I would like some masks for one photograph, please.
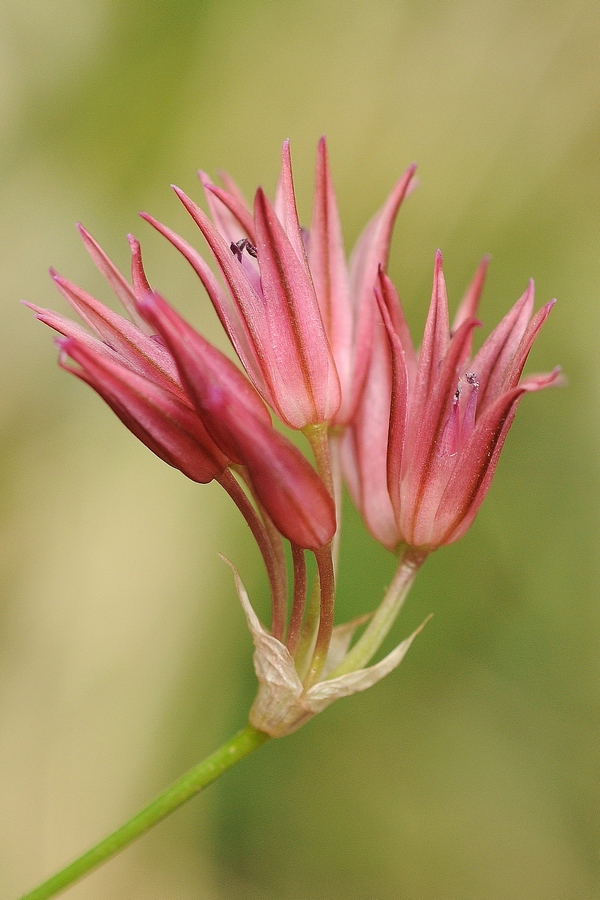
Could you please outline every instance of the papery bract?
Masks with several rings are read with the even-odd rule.
[[[426,621],[378,663],[332,678],[326,677],[347,647],[357,627],[364,622],[364,617],[334,629],[330,646],[330,652],[334,658],[325,666],[320,680],[307,689],[298,676],[293,659],[286,646],[266,631],[253,610],[246,591],[235,568],[229,563],[234,572],[237,590],[255,646],[254,665],[259,687],[258,693],[250,712],[249,719],[254,727],[274,737],[282,737],[295,731],[338,699],[366,690],[381,680],[401,663],[412,642],[424,626]]]

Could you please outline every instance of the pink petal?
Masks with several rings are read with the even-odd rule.
[[[526,330],[532,312],[534,300],[534,284],[531,280],[526,291],[485,341],[470,365],[471,370],[476,374],[480,385],[479,406],[481,410],[492,404],[504,390],[506,371]]]
[[[68,338],[73,338],[96,353],[103,355],[110,359],[122,362],[121,358],[115,351],[102,341],[91,335],[80,325],[72,320],[52,310],[42,308],[23,300],[24,305],[33,311],[37,319],[52,328],[60,334]]]
[[[339,408],[341,399],[339,381],[312,283],[264,193],[259,188],[255,201],[255,218],[257,233],[257,249],[270,337],[271,354],[279,370],[279,378],[272,388],[276,407],[283,420],[292,427],[298,428],[332,419]]]
[[[74,339],[59,340],[62,351],[80,365],[82,369],[75,369],[61,362],[62,367],[74,374],[97,391],[134,435],[158,456],[170,465],[181,470],[188,478],[201,483],[208,483],[225,469],[229,462],[212,440],[192,407],[182,401],[174,394]]]
[[[386,477],[389,496],[396,515],[399,516],[402,465],[407,427],[409,387],[409,377],[403,343],[397,329],[398,323],[404,331],[406,324],[400,308],[398,297],[394,287],[387,275],[380,269],[379,274],[379,288],[376,293],[391,352],[392,375],[391,384],[391,398],[386,460]],[[396,317],[396,323],[392,319],[392,315]]]
[[[201,418],[205,407],[229,405],[239,417],[249,416],[253,420],[261,421],[266,424],[272,424],[269,412],[258,394],[247,379],[232,362],[194,330],[190,325],[175,312],[160,295],[154,293],[148,295],[138,303],[140,311],[161,336],[176,362],[180,376]],[[237,462],[241,462],[227,446],[222,446],[222,451]],[[219,437],[211,429],[211,435],[219,444]]]
[[[200,171],[199,175],[203,185],[213,220],[215,224],[225,238],[231,241],[235,241],[242,237],[246,236],[255,244],[255,234],[253,217],[249,209],[234,195],[212,183],[204,172]],[[230,214],[226,219],[223,214],[223,208]]]
[[[392,551],[400,541],[388,484],[387,467],[390,426],[390,411],[392,396],[392,362],[389,342],[383,326],[381,324],[372,352],[369,370],[360,399],[354,414],[351,426],[346,429],[342,441],[342,448],[344,472],[353,501],[361,513],[369,531],[378,541]]]
[[[457,310],[452,326],[451,332],[455,333],[463,322],[476,315],[484,285],[487,271],[491,259],[489,255],[485,255],[482,259],[473,279],[466,292]]]
[[[520,387],[503,395],[488,409],[480,420],[457,460],[451,477],[441,498],[435,520],[436,545],[450,543],[462,536],[470,526],[491,484],[500,453],[513,420],[519,402],[526,390]]]
[[[135,296],[131,286],[105,253],[100,246],[84,227],[79,222],[77,227],[84,244],[96,266],[107,281],[127,311],[133,321],[141,330],[146,332],[147,328],[146,324],[138,314],[135,304]]]
[[[51,269],[51,274],[59,290],[87,325],[110,347],[122,358],[123,362],[146,377],[181,395],[182,390],[173,360],[164,348],[135,325],[112,311],[80,288],[60,276]]]
[[[128,239],[130,247],[132,259],[132,279],[136,298],[142,299],[151,289],[146,276],[141,255],[141,248],[138,240],[133,235],[129,234]]]
[[[433,517],[450,471],[450,460],[439,451],[446,422],[451,410],[458,379],[457,366],[464,353],[464,349],[471,339],[472,330],[479,324],[476,320],[468,320],[462,324],[451,343],[448,352],[441,365],[438,378],[426,398],[426,402],[415,407],[419,410],[417,421],[410,422],[405,455],[401,503],[401,532],[413,546],[423,546],[420,534],[428,534]],[[411,421],[415,415],[412,405],[409,413]]]
[[[396,288],[385,272],[380,268],[378,277],[381,296],[385,303],[390,319],[394,333],[398,336],[404,355],[409,382],[412,387],[415,383],[418,366],[418,355],[415,350],[401,303]]]
[[[445,281],[443,273],[441,252],[437,250],[436,254],[431,302],[426,323],[423,342],[419,356],[419,364],[416,385],[416,390],[423,395],[430,393],[439,373],[439,368],[447,352],[450,342],[448,310],[448,301]]]
[[[354,396],[350,402],[351,409],[355,404],[361,391],[368,366],[375,318],[375,305],[373,292],[379,267],[387,268],[392,235],[396,217],[402,201],[411,191],[416,165],[412,165],[398,181],[382,208],[364,229],[353,251],[350,261],[350,288],[356,322],[355,329],[355,353],[353,387]]]
[[[221,428],[230,427],[235,445],[249,473],[253,487],[259,500],[280,532],[298,547],[315,550],[330,542],[336,530],[335,505],[324,484],[301,452],[274,429],[260,422],[237,418],[228,410],[226,421],[221,418]]]
[[[173,244],[190,264],[199,277],[224,328],[257,389],[265,396],[267,394],[262,375],[245,321],[232,300],[228,292],[224,291],[209,266],[195,248],[173,231],[146,213],[141,213],[142,217]]]
[[[227,456],[247,468],[257,497],[277,527],[288,539],[304,548],[315,549],[329,542],[333,536],[336,526],[334,504],[323,483],[308,462],[294,446],[273,429],[267,409],[243,374],[222,354],[199,335],[157,294],[147,296],[140,306],[142,312],[159,332],[176,359],[183,380],[198,412],[213,438]]]
[[[548,303],[539,309],[529,324],[517,349],[505,372],[504,385],[504,390],[509,390],[517,384],[534,341],[541,328],[545,322],[557,300],[553,300]]]
[[[429,406],[431,395],[438,378],[441,364],[450,344],[447,293],[443,274],[441,253],[438,249],[436,254],[431,302],[425,328],[423,344],[420,352],[417,372],[411,401],[410,416],[411,442]],[[454,392],[454,387],[451,387],[450,398]],[[455,365],[459,362],[457,357]]]
[[[354,316],[350,298],[348,278],[340,219],[328,161],[325,139],[321,138],[318,148],[315,181],[315,189],[308,258],[313,282],[326,332],[329,338],[342,389],[342,405],[336,417],[336,424],[344,424],[350,415],[353,396],[351,380],[353,376],[355,351]]]
[[[284,230],[298,258],[305,268],[306,274],[310,279],[310,272],[307,261],[305,247],[297,211],[291,163],[290,142],[285,140],[282,147],[282,162],[280,178],[278,188],[280,195],[281,215],[280,220]]]
[[[238,320],[234,321],[231,315],[227,316],[225,308],[221,306],[223,323],[232,342],[244,366],[258,389],[265,393],[265,399],[271,403],[274,382],[278,381],[280,377],[273,365],[269,328],[266,318],[263,298],[258,295],[250,283],[242,267],[221,235],[201,209],[179,189],[174,187],[176,193],[202,232],[220,268],[229,288]]]

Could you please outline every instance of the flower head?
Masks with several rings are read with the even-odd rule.
[[[259,187],[256,193],[253,213],[246,205],[239,189],[228,175],[223,176],[227,190],[212,183],[205,173],[200,174],[213,221],[179,188],[174,189],[206,239],[227,286],[225,292],[198,252],[180,236],[147,214],[142,215],[180,250],[199,275],[226,331],[254,386],[287,425],[296,429],[325,422],[343,425],[349,423],[359,398],[369,362],[376,311],[374,288],[379,267],[387,264],[394,221],[400,205],[414,185],[414,165],[399,180],[382,209],[373,218],[358,241],[347,267],[339,214],[328,161],[325,138],[318,145],[312,224],[308,233],[299,226],[288,141],[283,144],[281,173],[274,206]]]
[[[488,261],[484,259],[450,330],[447,297],[440,253],[436,256],[432,298],[421,351],[415,352],[395,288],[384,272],[380,271],[376,293],[383,323],[363,396],[354,421],[345,438],[345,467],[351,491],[372,533],[391,550],[402,543],[429,551],[458,540],[469,528],[489,488],[504,442],[523,394],[558,383],[560,370],[519,380],[532,344],[555,302],[548,303],[532,318],[534,296],[533,283],[484,343],[473,359],[469,362],[473,331],[480,323],[474,318]]]
[[[96,265],[127,306],[135,323],[117,314],[78,287],[52,271],[54,282],[91,331],[58,313],[29,304],[38,318],[64,336],[59,342],[61,366],[94,388],[125,424],[154,453],[198,483],[221,478],[228,466],[244,466],[256,495],[283,535],[301,547],[316,548],[330,542],[336,527],[334,506],[324,484],[302,454],[273,428],[268,409],[249,381],[227,358],[192,329],[159,296],[153,294],[145,276],[138,242],[131,237],[133,288],[88,233],[80,226],[81,236]],[[68,357],[78,366],[69,365]]]
[[[259,622],[235,568],[237,589],[255,645],[254,663],[260,690],[250,713],[251,724],[275,737],[290,733],[338,698],[368,688],[400,663],[417,631],[376,664],[372,662],[395,619],[418,570],[431,550],[456,540],[469,528],[489,487],[505,439],[522,395],[559,382],[558,370],[520,380],[529,351],[553,303],[534,313],[532,284],[471,360],[471,344],[487,263],[484,259],[450,329],[441,254],[436,257],[432,298],[421,350],[415,351],[396,290],[386,273],[393,227],[400,204],[414,186],[414,165],[408,168],[361,235],[347,265],[325,139],[318,146],[312,222],[307,232],[298,221],[288,141],[283,144],[281,175],[273,204],[259,187],[251,211],[234,182],[226,175],[220,188],[200,172],[212,220],[182,191],[174,189],[205,237],[223,278],[220,282],[199,253],[175,232],[144,213],[144,218],[172,242],[197,272],[241,361],[243,370],[195,331],[147,282],[138,241],[130,236],[132,284],[127,281],[84,228],[79,231],[89,253],[130,316],[119,315],[53,271],[55,284],[87,328],[51,310],[32,307],[38,318],[59,332],[60,365],[96,390],[131,431],[158,456],[196,482],[219,481],[238,505],[259,546],[269,577],[272,613],[270,631]],[[342,472],[371,534],[400,557],[396,575],[376,612],[333,628]],[[271,413],[310,440],[316,467],[273,426]],[[308,584],[306,552],[316,557],[315,585]],[[291,542],[292,575],[289,580],[282,538]],[[351,647],[358,627],[366,628]]]

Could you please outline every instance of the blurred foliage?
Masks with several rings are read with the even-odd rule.
[[[488,332],[535,275],[539,301],[560,300],[532,354],[532,371],[563,363],[569,388],[525,399],[504,452],[492,491],[470,533],[457,545],[435,554],[424,567],[396,633],[403,636],[431,610],[436,614],[398,671],[369,693],[337,704],[294,736],[268,746],[69,894],[74,898],[239,900],[584,900],[597,896],[598,433],[598,8],[591,0],[482,0],[289,3],[182,0],[4,0],[0,13],[0,254],[4,335],[0,401],[0,625],[0,894],[14,897],[94,842],[242,724],[254,691],[250,641],[220,551],[236,561],[260,609],[266,583],[249,537],[218,489],[193,486],[150,455],[88,390],[56,369],[50,334],[16,303],[19,297],[64,310],[45,273],[49,264],[107,301],[109,295],[79,243],[73,224],[80,218],[121,266],[127,269],[127,230],[142,238],[150,277],[208,336],[225,346],[205,297],[183,261],[135,215],[143,207],[202,244],[167,187],[173,181],[200,197],[193,171],[228,169],[250,196],[258,182],[273,190],[282,138],[291,137],[301,216],[309,221],[314,149],[326,131],[349,248],[405,166],[417,158],[422,185],[401,212],[390,269],[416,334],[425,320],[435,247],[443,248],[449,289],[456,303],[484,251],[494,256],[481,314]],[[392,575],[392,559],[366,536],[354,511],[347,509],[340,581],[339,619],[373,607]]]

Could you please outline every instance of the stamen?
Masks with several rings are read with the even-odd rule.
[[[241,263],[244,248],[247,252],[252,258],[257,258],[257,249],[247,238],[243,238],[238,241],[230,243],[230,248],[232,252]]]
[[[472,386],[479,387],[478,377],[477,373],[465,373],[465,377],[467,382]]]

